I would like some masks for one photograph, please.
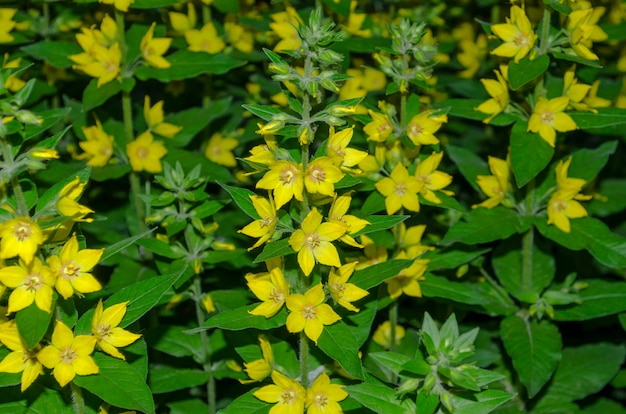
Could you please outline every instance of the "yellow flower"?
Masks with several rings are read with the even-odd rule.
[[[267,166],[276,160],[275,153],[278,148],[276,142],[274,135],[268,134],[262,136],[265,140],[265,144],[261,145],[257,145],[250,150],[251,155],[243,159],[253,164],[258,164],[262,166]]]
[[[76,292],[80,294],[94,292],[100,290],[102,287],[100,283],[90,272],[100,259],[105,249],[87,249],[79,250],[78,242],[75,233],[64,245],[59,255],[55,255],[48,258],[47,262],[53,272],[57,277],[55,286],[57,291],[64,299],[68,299]]]
[[[571,131],[577,129],[577,126],[572,118],[567,114],[563,112],[567,107],[569,103],[569,97],[562,96],[548,100],[544,97],[540,97],[534,108],[533,113],[530,117],[527,130],[533,132],[538,133],[550,146],[555,147],[556,131],[563,132]]]
[[[82,205],[77,202],[83,192],[87,182],[80,183],[80,179],[77,175],[74,180],[64,186],[58,194],[56,206],[58,212],[63,216],[70,218],[74,221],[92,222],[93,218],[84,218],[87,214],[94,213],[94,211],[85,206]]]
[[[533,31],[530,22],[523,9],[518,6],[512,6],[510,12],[511,17],[506,19],[506,24],[495,24],[491,26],[492,32],[504,42],[490,53],[499,56],[513,58],[516,63],[525,57],[533,47],[537,39],[537,35]]]
[[[39,258],[35,257],[30,262],[20,261],[19,266],[8,266],[0,269],[0,282],[13,290],[9,296],[7,313],[17,312],[29,306],[34,302],[40,310],[50,313],[52,304],[53,288],[55,284],[55,276],[47,266],[44,266]]]
[[[108,48],[102,46],[98,44],[94,44],[89,52],[92,57],[91,62],[85,62],[73,65],[74,69],[79,70],[90,76],[98,79],[97,86],[99,87],[115,79],[120,73],[121,53],[119,43],[115,43]],[[68,57],[75,62],[78,55],[72,55]]]
[[[107,165],[113,154],[113,149],[114,137],[105,132],[99,120],[96,120],[96,126],[83,127],[82,130],[87,140],[79,142],[79,146],[86,152],[82,154],[77,158],[82,159],[88,159],[87,166],[100,167]]]
[[[575,53],[579,56],[589,60],[599,60],[598,56],[591,51],[594,42],[607,40],[608,36],[597,24],[600,18],[605,12],[605,7],[597,7],[595,8],[582,9],[573,11],[568,15],[567,29],[569,30],[569,37],[571,46]]]
[[[244,369],[250,378],[250,380],[238,380],[243,384],[253,382],[261,381],[270,375],[273,371],[274,359],[272,348],[270,343],[265,335],[259,335],[258,338],[260,345],[262,355],[262,359],[255,360],[249,363],[244,363]]]
[[[418,259],[413,262],[409,267],[404,269],[396,276],[385,281],[387,285],[387,290],[391,298],[392,299],[396,299],[403,293],[409,296],[416,297],[422,297],[421,289],[418,282],[425,279],[424,274],[427,269],[428,260]],[[407,258],[405,253],[403,251],[395,257],[398,259],[403,259]]]
[[[30,262],[33,258],[39,247],[44,242],[43,234],[38,224],[34,222],[27,216],[9,219],[0,225],[0,259],[6,259],[18,256],[26,262]]]
[[[607,99],[596,96],[600,85],[600,80],[597,80],[592,83],[591,87],[587,96],[583,102],[588,106],[592,108],[608,107],[611,106],[611,101]]]
[[[419,162],[415,172],[416,178],[424,185],[421,187],[420,194],[427,200],[438,205],[442,202],[433,191],[441,191],[449,195],[454,194],[448,191],[444,191],[442,190],[452,182],[452,176],[444,172],[437,170],[443,156],[443,152],[435,153],[434,151],[429,157],[424,160]]]
[[[114,5],[115,8],[123,12],[127,12],[130,5],[130,4],[134,3],[134,0],[98,0],[99,3]]]
[[[96,344],[96,338],[91,335],[81,335],[74,337],[73,332],[62,322],[57,320],[52,336],[52,344],[45,347],[38,353],[38,358],[41,363],[48,368],[53,370],[53,374],[58,383],[63,387],[75,378],[76,375],[90,375],[99,373],[99,369],[95,362],[91,356]]]
[[[43,374],[43,367],[37,357],[42,346],[36,345],[31,350],[26,346],[19,334],[16,323],[9,323],[9,325],[3,324],[2,331],[0,338],[1,342],[12,351],[0,362],[0,372],[9,373],[17,373],[22,372],[21,381],[21,391],[24,392],[35,381],[38,376]]]
[[[26,83],[21,79],[14,74],[11,74],[5,79],[4,88],[9,90],[14,93],[19,91]],[[2,67],[4,69],[18,69],[21,63],[21,58],[9,60],[9,54],[5,52]],[[0,19],[0,34],[2,30],[1,26],[4,22]]]
[[[487,37],[482,33],[476,36],[473,26],[470,22],[463,22],[454,29],[452,33],[453,37],[458,43],[459,52],[456,57],[458,61],[464,69],[458,73],[459,77],[467,79],[473,78],[480,68],[482,63],[485,59],[488,51],[488,46]]]
[[[254,39],[252,33],[242,26],[232,22],[224,22],[224,30],[227,36],[229,41],[233,46],[236,49],[244,53],[251,53],[254,48]]]
[[[30,156],[39,159],[47,160],[50,159],[56,159],[60,158],[60,157],[57,150],[48,148],[35,148],[30,151]]]
[[[364,174],[369,175],[378,176],[378,174],[383,167],[387,156],[387,146],[383,143],[376,143],[373,155],[369,155],[362,160],[357,166],[362,170]]]
[[[447,115],[443,114],[433,116],[433,111],[426,111],[412,117],[407,126],[407,135],[414,145],[434,145],[440,142],[433,134],[439,130],[443,123],[447,122]]]
[[[301,40],[296,29],[302,24],[302,20],[295,9],[291,6],[287,6],[286,11],[277,13],[271,15],[273,22],[269,24],[270,27],[275,34],[281,39],[275,46],[273,50],[277,52],[284,51],[297,50],[301,44]]]
[[[215,27],[212,22],[206,24],[199,30],[194,29],[186,31],[184,35],[188,45],[188,50],[196,52],[203,52],[211,54],[215,54],[221,52],[225,47],[225,43],[218,35]]]
[[[306,391],[298,381],[289,378],[279,372],[274,370],[271,375],[272,380],[274,384],[267,385],[254,392],[253,395],[260,400],[269,403],[275,403],[268,413],[273,414],[302,414],[304,410]]]
[[[237,162],[232,150],[238,146],[238,142],[237,139],[230,137],[224,137],[220,132],[216,132],[210,138],[205,151],[205,156],[210,160],[218,164],[230,167],[236,166]]]
[[[569,168],[571,164],[572,158],[571,156],[566,160],[560,160],[555,168],[556,179],[558,188],[560,190],[574,190],[578,193],[586,183],[585,179],[570,177],[567,176]]]
[[[341,264],[337,250],[332,242],[345,234],[347,230],[346,225],[338,221],[322,223],[322,215],[314,207],[304,219],[301,224],[301,228],[295,231],[290,237],[289,242],[294,251],[298,252],[297,260],[302,270],[306,276],[310,275],[314,267],[316,262],[330,266],[340,267]]]
[[[207,313],[211,313],[216,311],[215,305],[211,295],[209,294],[205,294],[202,299],[202,304]]]
[[[313,382],[307,392],[307,398],[306,402],[307,408],[307,414],[342,414],[343,412],[341,407],[338,402],[348,398],[348,393],[343,390],[344,385],[335,384],[331,384],[329,376],[326,373],[322,372]]]
[[[283,160],[279,160],[270,164],[270,170],[257,182],[256,187],[273,191],[274,200],[276,204],[276,209],[280,209],[285,204],[295,197],[299,201],[303,200],[304,181],[303,181],[301,165],[291,161]]]
[[[355,216],[346,214],[348,211],[352,199],[348,193],[340,196],[335,195],[333,202],[331,205],[328,215],[328,220],[331,222],[336,221],[344,224],[347,228],[346,233],[339,239],[343,242],[351,246],[360,248],[364,247],[361,244],[357,243],[355,239],[349,235],[354,234],[363,229],[366,225],[370,224],[368,221]]]
[[[367,13],[357,13],[355,12],[358,2],[357,0],[352,0],[350,4],[350,14],[348,18],[347,24],[341,26],[348,33],[353,36],[362,37],[372,37],[372,29],[362,29],[363,24],[367,16]]]
[[[334,164],[340,167],[352,167],[364,160],[368,156],[367,152],[354,149],[348,147],[352,138],[354,130],[354,127],[344,129],[338,132],[331,126],[329,132],[329,137],[326,149],[326,155],[330,157]]]
[[[146,123],[150,131],[166,138],[172,138],[181,131],[183,127],[164,122],[164,111],[163,109],[164,101],[159,101],[153,106],[151,106],[150,97],[146,95],[144,99],[144,107],[143,112]]]
[[[410,211],[419,212],[420,206],[417,193],[421,191],[424,184],[415,177],[409,175],[408,171],[401,163],[397,163],[389,177],[384,177],[375,184],[376,189],[385,197],[385,203],[387,214],[392,215],[403,207]]]
[[[131,344],[141,337],[141,335],[132,333],[118,326],[126,313],[128,302],[119,303],[111,306],[104,310],[102,300],[99,300],[94,313],[91,324],[91,332],[94,336],[99,347],[106,353],[116,358],[125,360],[125,356],[118,351],[117,348],[127,346]]]
[[[0,44],[13,42],[14,38],[10,33],[16,26],[16,21],[12,20],[16,13],[17,13],[17,9],[9,8],[0,8]]]
[[[247,225],[242,229],[237,231],[251,237],[259,238],[255,244],[247,250],[255,249],[270,239],[274,232],[277,222],[276,208],[270,195],[269,200],[258,196],[250,196],[254,208],[260,218]]]
[[[153,22],[149,29],[143,37],[140,44],[140,48],[142,56],[149,66],[161,69],[168,68],[172,65],[161,55],[166,53],[170,46],[172,39],[170,38],[154,38],[154,30],[157,22]]]
[[[323,195],[332,196],[334,195],[334,184],[340,181],[345,176],[338,167],[334,165],[331,158],[327,156],[323,156],[312,160],[308,165],[304,177],[304,184],[309,194],[314,194],[318,193]]]
[[[574,218],[579,218],[587,216],[587,212],[583,206],[576,200],[577,197],[588,198],[579,194],[577,189],[563,189],[555,192],[548,202],[547,215],[548,213],[548,224],[553,224],[562,231],[568,233],[571,231],[570,223],[569,219]]]
[[[386,321],[379,325],[374,333],[373,338],[374,342],[380,345],[385,349],[389,349],[391,344],[391,325],[390,321]],[[400,325],[396,325],[395,346],[399,345],[404,337],[405,335],[405,328]]]
[[[482,79],[480,80],[491,98],[480,104],[480,105],[474,109],[485,114],[490,114],[490,116],[482,121],[487,124],[491,122],[495,116],[505,111],[510,102],[507,77],[508,73],[508,67],[501,64],[500,71],[494,70],[497,80],[489,79]]]
[[[337,269],[331,269],[328,279],[328,287],[332,297],[335,302],[346,309],[355,312],[359,312],[359,309],[354,306],[351,302],[357,301],[368,295],[367,291],[353,284],[347,282],[353,273],[358,262],[353,262],[344,265]]]
[[[365,235],[360,236],[361,243],[364,247],[363,249],[364,257],[358,257],[358,264],[355,270],[360,270],[368,267],[375,264],[386,262],[388,258],[388,254],[386,245],[377,246],[372,239]]]
[[[197,16],[195,8],[192,2],[188,2],[187,5],[187,15],[182,13],[174,12],[168,12],[169,18],[173,29],[179,33],[183,34],[188,31],[193,29],[196,25],[197,20]]]
[[[275,267],[267,273],[255,274],[248,274],[245,276],[249,289],[263,302],[254,309],[248,312],[253,315],[260,315],[269,318],[275,315],[282,307],[285,302],[285,298],[289,295],[290,285],[285,279],[283,273],[279,267]]]
[[[368,137],[366,139],[377,142],[383,142],[390,136],[393,131],[393,127],[389,118],[387,115],[376,112],[369,110],[369,113],[372,119],[373,120],[364,126],[363,130]]]
[[[405,223],[400,223],[398,229],[394,231],[394,235],[397,231],[397,238],[399,247],[405,252],[407,258],[412,259],[417,258],[427,251],[434,250],[434,247],[422,245],[421,241],[427,225],[420,225],[412,226],[407,229]]]
[[[286,304],[290,312],[287,318],[286,325],[289,332],[293,333],[297,333],[304,330],[305,335],[317,345],[317,341],[323,330],[323,326],[333,324],[342,318],[325,302],[325,296],[322,284],[319,283],[307,291],[304,295],[300,294],[293,294],[287,297]]]
[[[591,85],[579,83],[575,76],[576,65],[572,65],[565,73],[563,78],[564,82],[562,95],[569,97],[569,103],[568,108],[570,107],[576,110],[583,111],[588,111],[586,110],[597,112],[582,102],[591,88]]]
[[[479,204],[473,205],[472,208],[483,207],[491,209],[504,202],[507,194],[509,183],[509,166],[508,161],[489,156],[488,158],[488,162],[490,170],[493,175],[487,176],[477,176],[477,183],[478,185],[488,198],[488,199]]]
[[[126,151],[133,171],[146,171],[150,173],[158,173],[162,171],[161,159],[167,154],[167,150],[162,142],[155,142],[153,137],[150,131],[145,131],[131,143],[127,144]]]

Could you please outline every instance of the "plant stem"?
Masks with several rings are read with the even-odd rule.
[[[396,352],[397,348],[397,343],[396,345],[397,337],[398,310],[398,300],[395,300],[391,303],[389,311],[390,331],[390,337],[389,352]]]
[[[200,332],[202,352],[202,366],[204,371],[209,373],[209,378],[207,384],[207,400],[209,407],[209,414],[216,414],[216,386],[214,376],[212,372],[211,361],[211,348],[210,341],[206,329]],[[202,305],[202,289],[200,275],[196,275],[192,287],[192,293],[195,304],[196,315],[198,327],[203,327],[205,320]]]
[[[71,396],[72,403],[74,410],[75,414],[85,414],[87,413],[85,404],[81,388],[79,387],[73,382],[70,382]]]
[[[309,142],[314,139],[314,132],[311,126],[311,111],[312,109],[308,92],[309,91],[303,90],[302,107],[302,126],[309,128],[312,136],[308,137],[307,143],[301,144],[302,164],[302,172],[305,173],[308,166],[310,145]],[[309,53],[305,58],[304,67],[304,77],[308,79],[312,76],[313,70],[312,60]],[[303,195],[303,200],[302,209],[303,217],[307,215],[310,210],[308,195],[305,191]]]
[[[523,235],[522,240],[522,250],[521,254],[522,258],[522,275],[521,273],[522,281],[522,288],[525,290],[532,290],[532,270],[533,256],[534,234],[534,228],[531,226],[529,230]]]
[[[299,350],[300,362],[300,374],[301,384],[306,390],[308,387],[308,363],[309,345],[309,341],[304,331],[301,331],[300,334]]]
[[[548,7],[545,7],[541,24],[540,44],[539,55],[543,55],[547,53],[548,47],[550,46],[549,35],[551,15]]]

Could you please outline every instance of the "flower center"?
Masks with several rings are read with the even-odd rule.
[[[67,263],[61,268],[61,275],[66,279],[72,279],[78,277],[80,273],[80,266],[75,263],[74,261]]]
[[[27,240],[31,235],[32,234],[32,230],[29,223],[25,222],[19,222],[14,228],[14,233],[15,237],[19,242],[23,242]]]
[[[282,401],[282,403],[286,405],[290,405],[294,403],[297,398],[297,392],[291,389],[286,389],[288,390],[283,390],[283,391],[280,397]]]
[[[548,111],[543,111],[541,114],[541,122],[547,124],[552,125],[554,120],[554,115],[552,112]]]
[[[61,349],[60,356],[61,362],[68,364],[71,364],[77,356],[75,350],[69,347],[62,350]]]
[[[37,274],[32,274],[28,276],[24,280],[23,284],[26,290],[31,292],[35,292],[38,291],[43,283],[43,279],[41,275]]]
[[[323,393],[319,393],[315,395],[314,399],[314,403],[319,407],[323,409],[328,403],[328,397]]]
[[[419,181],[420,181],[426,185],[430,185],[431,183],[431,176],[429,175],[419,174],[417,177]]]
[[[307,305],[303,307],[302,312],[302,317],[307,320],[315,319],[316,317],[316,311],[314,306],[312,305]]]
[[[295,180],[295,173],[293,169],[294,168],[286,168],[280,173],[279,177],[279,181],[283,184],[292,184]]]
[[[113,73],[117,72],[118,71],[118,67],[116,62],[112,61],[106,61],[108,62],[103,62],[103,66],[106,72]]]
[[[527,46],[529,42],[528,36],[520,32],[517,35],[514,39],[514,41],[515,45],[521,48]]]
[[[336,282],[332,284],[332,288],[337,292],[339,296],[342,296],[345,290],[345,286],[344,284],[339,282]]]
[[[382,123],[378,126],[377,131],[380,133],[382,133],[390,129],[391,127],[391,125],[387,122],[383,122],[385,123]]]
[[[141,159],[145,159],[148,158],[149,152],[147,148],[145,147],[140,147],[136,152],[137,157]]]
[[[265,217],[260,220],[260,223],[261,227],[265,227],[269,226],[273,223],[274,219],[273,217]]]
[[[102,340],[108,338],[111,334],[111,328],[110,324],[99,324],[96,328],[96,337],[100,340]]]
[[[270,301],[271,300],[275,303],[284,303],[284,295],[282,291],[278,289],[274,288],[270,294],[269,297]]]
[[[313,166],[309,174],[309,179],[315,183],[319,183],[325,181],[326,177],[326,173],[322,167],[318,166]]]
[[[320,243],[320,239],[318,234],[316,233],[310,233],[306,236],[305,241],[305,243],[308,248],[313,249],[317,248],[318,247]]]
[[[401,197],[407,192],[407,188],[405,184],[403,183],[396,183],[394,187],[394,191],[396,194],[397,195]]]
[[[567,206],[565,202],[562,200],[556,200],[552,205],[554,210],[559,213],[565,210]]]
[[[409,131],[410,135],[417,136],[421,135],[423,130],[423,126],[419,124],[411,124],[409,127]]]

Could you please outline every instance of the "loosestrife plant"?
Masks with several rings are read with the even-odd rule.
[[[271,2],[211,0],[78,0],[74,2],[34,2],[0,7],[0,314],[0,412],[125,413],[421,413],[615,413],[623,411],[626,310],[624,211],[626,207],[622,130],[626,123],[626,12],[621,2],[548,0],[505,3],[480,1],[426,3],[342,0]]]

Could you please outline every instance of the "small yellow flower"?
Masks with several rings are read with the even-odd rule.
[[[578,193],[586,183],[585,179],[570,177],[568,177],[568,170],[570,166],[572,161],[571,155],[567,160],[560,160],[555,168],[556,179],[558,188],[560,190],[576,190]]]
[[[270,239],[274,232],[277,222],[276,208],[275,207],[272,198],[267,199],[257,196],[250,196],[251,200],[255,209],[260,218],[247,225],[242,229],[237,232],[241,233],[247,235],[247,236],[259,238],[255,244],[247,250],[255,249]]]
[[[107,48],[98,44],[93,44],[89,53],[93,59],[88,62],[83,62],[76,57],[79,55],[70,55],[69,58],[79,64],[73,66],[74,69],[81,71],[90,76],[98,79],[97,86],[99,87],[116,79],[120,73],[121,56],[121,51],[118,42]]]
[[[282,307],[285,302],[285,298],[289,296],[290,286],[279,267],[275,267],[267,273],[255,274],[248,274],[245,276],[249,289],[263,302],[254,309],[248,312],[253,315],[260,315],[269,318],[275,315]]]
[[[89,335],[81,335],[74,337],[72,330],[66,326],[63,322],[57,320],[52,336],[52,344],[45,347],[38,353],[37,357],[40,362],[49,369],[53,369],[53,374],[58,383],[63,387],[73,380],[76,375],[90,375],[99,373],[99,369],[92,357],[90,356],[93,352],[96,344],[96,337]]]
[[[283,160],[279,160],[270,164],[270,168],[262,178],[257,182],[256,187],[273,191],[274,200],[276,204],[276,209],[279,209],[293,198],[299,201],[303,200],[304,183],[302,175],[302,166],[291,161]]]
[[[322,223],[322,215],[314,207],[304,219],[301,224],[301,228],[295,231],[291,236],[289,242],[294,251],[298,253],[297,259],[300,267],[306,276],[310,275],[314,267],[316,262],[330,266],[340,267],[341,264],[337,250],[332,241],[336,240],[345,234],[347,230],[346,225],[338,221]]]
[[[513,58],[516,63],[525,57],[533,47],[537,39],[537,35],[533,32],[531,24],[523,9],[518,6],[512,6],[510,12],[511,17],[506,19],[506,24],[495,24],[491,26],[492,32],[504,42],[490,53],[499,56]]]
[[[221,52],[225,47],[225,43],[218,35],[215,27],[212,22],[206,24],[199,30],[194,29],[186,31],[184,35],[188,45],[188,50],[196,52],[203,52],[211,54],[215,54]]]
[[[491,115],[482,122],[488,124],[499,114],[505,111],[508,106],[510,101],[507,78],[508,72],[508,67],[501,64],[500,71],[494,70],[497,80],[489,79],[482,79],[480,80],[491,98],[479,105],[474,110]]]
[[[434,151],[429,157],[418,163],[415,173],[415,177],[424,185],[421,187],[420,194],[427,200],[438,205],[442,201],[436,196],[435,191],[441,191],[449,195],[453,194],[452,192],[442,190],[452,182],[452,176],[442,171],[436,171],[443,157],[443,152],[435,153]]]
[[[387,285],[387,290],[392,300],[395,299],[404,293],[409,296],[416,297],[421,297],[422,295],[421,288],[418,281],[425,280],[424,275],[427,269],[428,260],[420,259],[416,259],[409,267],[404,269],[396,276],[385,281]],[[402,252],[395,257],[398,259],[405,259],[407,255]]]
[[[87,249],[79,250],[78,242],[75,233],[64,245],[59,255],[50,256],[47,261],[50,268],[57,277],[55,286],[57,291],[64,299],[68,299],[76,292],[79,294],[95,292],[102,288],[100,283],[90,272],[100,259],[105,249]]]
[[[6,259],[18,256],[23,260],[27,262],[32,260],[39,247],[44,241],[43,234],[38,224],[34,222],[27,216],[10,219],[0,225],[0,259]]]
[[[237,165],[237,162],[232,150],[236,148],[239,144],[236,138],[228,137],[224,137],[220,132],[216,132],[210,138],[205,151],[205,156],[210,160],[220,165],[223,165],[229,167],[233,167]]]
[[[592,84],[588,94],[583,101],[583,103],[592,108],[596,108],[607,107],[611,106],[611,101],[607,99],[597,96],[598,91],[600,84],[600,80],[595,80]]]
[[[405,252],[407,258],[412,259],[417,258],[427,251],[434,250],[434,247],[422,245],[421,241],[427,225],[420,225],[412,226],[407,229],[405,223],[400,223],[400,225],[394,233],[397,231],[397,238],[399,247]]]
[[[94,211],[85,206],[82,205],[77,202],[83,192],[87,182],[80,183],[80,179],[77,175],[74,180],[64,186],[57,196],[57,201],[56,206],[58,213],[65,217],[70,218],[74,221],[92,222],[93,218],[85,218],[86,214],[94,213]]]
[[[579,56],[589,60],[599,60],[598,56],[592,52],[593,42],[603,41],[607,39],[608,35],[597,25],[598,21],[605,11],[605,7],[597,7],[572,11],[568,16],[567,27],[569,34],[570,43],[575,53]]]
[[[194,29],[196,25],[197,20],[197,16],[195,8],[192,2],[188,2],[187,5],[187,9],[188,11],[186,15],[182,13],[174,12],[168,12],[169,18],[173,29],[177,32],[183,34],[190,30]]]
[[[338,167],[334,165],[331,158],[327,156],[322,156],[311,161],[308,165],[304,175],[304,184],[309,194],[320,194],[330,196],[334,196],[334,185],[342,179],[344,175]]]
[[[581,196],[576,189],[563,189],[555,192],[548,202],[547,215],[548,213],[548,224],[553,224],[563,232],[568,233],[571,231],[570,223],[569,219],[585,217],[588,215],[584,207],[575,199]],[[583,199],[588,197],[582,196]]]
[[[566,132],[574,130],[578,128],[573,119],[567,114],[563,112],[567,107],[569,103],[569,97],[562,96],[548,100],[542,96],[534,107],[533,113],[530,117],[527,130],[533,132],[538,133],[551,147],[555,147],[556,131],[562,132]]]
[[[358,4],[358,0],[352,0],[350,4],[350,14],[347,23],[341,26],[346,32],[353,36],[362,37],[372,37],[372,29],[362,29],[363,24],[368,15],[365,13],[356,13],[356,8]]]
[[[80,159],[88,159],[87,166],[100,167],[107,165],[113,154],[114,137],[105,132],[99,120],[96,120],[96,126],[83,127],[82,130],[87,140],[79,142],[79,146],[85,152],[77,157]]]
[[[576,66],[574,65],[565,72],[563,79],[564,79],[563,91],[562,95],[569,97],[569,103],[568,108],[572,108],[581,111],[593,111],[597,112],[582,102],[591,88],[591,85],[579,83],[575,76],[575,72]]]
[[[244,369],[250,378],[250,380],[238,380],[243,384],[253,382],[261,381],[267,377],[270,376],[273,371],[274,357],[271,345],[269,341],[265,335],[259,335],[258,338],[262,354],[262,358],[248,363],[244,363]]]
[[[335,221],[342,223],[347,227],[346,233],[339,239],[343,242],[354,247],[362,248],[363,246],[357,242],[351,235],[356,233],[361,230],[366,226],[370,224],[368,221],[355,216],[346,214],[350,206],[352,199],[348,193],[340,196],[335,195],[333,202],[331,205],[328,215],[328,220],[332,222]]]
[[[258,164],[262,166],[267,166],[276,160],[275,153],[278,148],[276,142],[274,135],[268,134],[263,135],[266,144],[254,146],[250,151],[251,155],[243,159],[253,164]]]
[[[39,375],[43,374],[43,368],[41,363],[37,357],[42,346],[38,345],[29,350],[19,334],[16,323],[5,323],[1,331],[0,340],[7,348],[11,350],[0,363],[0,372],[9,373],[17,373],[22,372],[21,381],[21,391],[23,392],[30,387]]]
[[[211,313],[216,311],[216,307],[215,307],[213,299],[211,295],[207,293],[203,296],[202,301],[201,301],[204,308],[207,313]]]
[[[30,151],[30,156],[34,157],[35,158],[47,160],[48,159],[56,159],[60,158],[60,157],[57,150],[48,148],[36,148]]]
[[[98,0],[99,3],[114,5],[115,8],[123,12],[127,12],[130,5],[130,4],[134,3],[134,0]]]
[[[389,118],[386,114],[383,114],[369,110],[369,113],[372,119],[373,120],[364,126],[363,130],[368,137],[367,139],[371,141],[380,142],[385,142],[388,137],[390,136],[393,131],[393,127]]]
[[[149,29],[143,37],[140,44],[140,48],[142,56],[149,66],[161,69],[169,68],[171,65],[163,56],[169,48],[173,38],[154,38],[154,30],[157,22],[153,22]]]
[[[356,270],[361,270],[366,268],[375,264],[386,262],[388,259],[388,254],[386,245],[377,246],[372,239],[365,235],[361,235],[360,240],[363,247],[364,256],[358,258],[358,265],[356,266]]]
[[[297,333],[304,330],[305,335],[316,344],[323,330],[324,325],[329,325],[333,324],[342,318],[325,302],[325,297],[322,284],[319,283],[307,291],[304,295],[300,294],[295,294],[289,295],[286,299],[286,304],[290,312],[287,318],[286,325],[289,332],[293,333]]]
[[[307,397],[306,402],[307,410],[307,414],[341,414],[344,412],[338,402],[348,398],[348,393],[343,390],[344,385],[335,384],[331,384],[329,376],[323,372],[316,378],[307,391]]]
[[[354,149],[348,147],[352,138],[354,130],[354,127],[344,129],[338,132],[331,126],[329,132],[329,137],[326,149],[326,155],[330,157],[334,164],[341,168],[346,167],[354,167],[368,156],[367,152]]]
[[[146,171],[150,173],[158,173],[162,171],[161,159],[167,154],[167,150],[162,142],[155,142],[153,137],[150,131],[145,131],[131,143],[127,144],[126,151],[133,171]]]
[[[304,413],[304,408],[306,396],[306,391],[298,381],[289,378],[279,372],[274,370],[271,375],[272,380],[274,384],[264,386],[252,394],[261,401],[275,404],[270,410],[270,414],[300,414]]]
[[[397,163],[390,176],[383,178],[375,184],[376,189],[385,197],[385,203],[387,214],[392,215],[403,207],[410,211],[419,212],[420,206],[417,194],[421,191],[424,184],[415,177],[410,175],[405,167],[401,163]]]
[[[146,123],[150,131],[165,138],[172,138],[181,131],[183,127],[164,122],[164,111],[163,109],[164,101],[159,101],[153,106],[151,106],[150,97],[146,95],[144,99],[144,107],[143,112]]]
[[[477,176],[477,183],[478,185],[488,198],[488,199],[479,204],[473,205],[472,208],[483,207],[491,209],[501,204],[505,201],[509,184],[509,166],[508,161],[489,156],[488,158],[488,162],[490,170],[493,175],[487,176]]]
[[[233,46],[236,49],[244,53],[251,53],[254,48],[254,38],[252,33],[243,26],[237,24],[232,22],[224,22],[224,30],[227,36],[229,41]]]
[[[16,23],[13,18],[17,12],[17,9],[9,8],[0,8],[0,44],[13,42],[14,38],[10,33],[15,27]]]
[[[447,122],[447,115],[443,114],[437,115],[433,115],[433,111],[426,111],[412,117],[407,126],[407,135],[414,145],[434,145],[439,143],[439,141],[433,134],[439,130],[443,123]]]
[[[331,269],[328,280],[328,288],[334,301],[344,308],[354,312],[359,312],[359,309],[354,306],[351,302],[358,301],[369,294],[367,291],[353,284],[347,282],[353,273],[358,262],[353,262],[344,265],[337,269]]]
[[[296,29],[302,24],[302,20],[295,9],[291,6],[287,6],[285,11],[277,13],[271,15],[273,22],[269,24],[272,30],[281,40],[275,45],[273,50],[277,52],[284,51],[297,50],[301,44],[301,40]]]
[[[0,282],[13,290],[9,296],[7,313],[17,312],[29,306],[34,302],[40,310],[50,313],[52,304],[53,290],[56,281],[55,276],[48,266],[44,266],[39,258],[35,257],[30,262],[20,261],[19,266],[8,266],[0,269]]]
[[[141,335],[132,333],[118,326],[126,313],[128,302],[119,303],[111,306],[104,310],[102,300],[100,300],[97,305],[91,323],[91,332],[94,336],[100,349],[113,357],[125,360],[125,356],[119,352],[117,348],[127,346],[131,344],[141,337]]]
[[[391,343],[391,325],[390,321],[386,321],[379,325],[374,333],[373,338],[374,342],[375,342],[384,348],[389,350]],[[404,337],[405,335],[405,328],[400,325],[396,325],[395,346],[399,345]]]

